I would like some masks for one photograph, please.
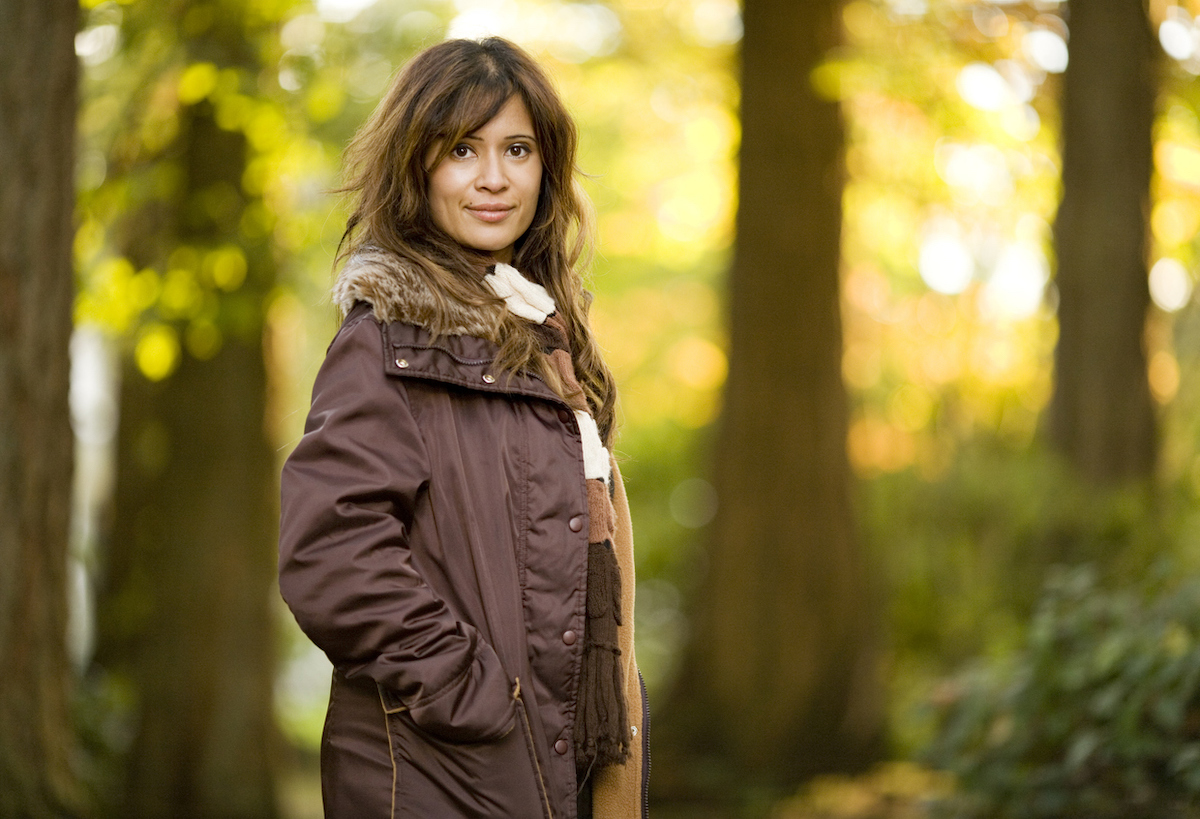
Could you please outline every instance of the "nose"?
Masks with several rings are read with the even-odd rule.
[[[488,154],[484,156],[479,166],[479,172],[476,178],[476,187],[491,192],[497,192],[503,190],[507,187],[507,179],[501,157]]]

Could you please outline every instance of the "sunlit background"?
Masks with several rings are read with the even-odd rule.
[[[341,149],[407,57],[444,37],[506,36],[532,50],[550,68],[582,130],[581,168],[598,211],[600,241],[592,278],[594,325],[621,388],[619,449],[631,496],[639,553],[637,652],[652,698],[669,684],[688,626],[682,603],[703,563],[700,550],[717,506],[708,459],[727,369],[722,289],[732,254],[739,141],[737,55],[743,27],[735,0],[315,0],[256,0],[260,27],[244,35],[267,70],[252,74],[182,54],[172,32],[207,26],[210,19],[155,19],[144,0],[85,0],[86,22],[75,43],[86,70],[78,170],[80,202],[75,250],[81,285],[73,347],[72,410],[78,441],[73,652],[83,666],[93,646],[88,580],[113,479],[119,356],[128,353],[152,382],[172,375],[183,356],[212,358],[235,327],[225,311],[242,289],[249,263],[239,245],[176,247],[163,267],[143,266],[119,253],[116,216],[178,184],[182,169],[161,151],[175,135],[181,106],[208,99],[221,129],[244,132],[250,152],[241,185],[255,199],[228,228],[236,235],[269,243],[280,274],[264,305],[270,374],[270,432],[281,462],[301,432],[313,377],[337,322],[327,294],[345,212],[336,195]],[[841,11],[845,43],[808,79],[822,95],[842,103],[847,132],[842,252],[843,374],[853,400],[847,451],[856,474],[862,534],[886,576],[890,597],[892,731],[898,757],[918,749],[931,729],[917,706],[941,676],[972,655],[1003,653],[1016,642],[1022,611],[1007,598],[1011,583],[1039,584],[1022,574],[1020,542],[1058,485],[1055,469],[1031,452],[1051,392],[1056,302],[1051,230],[1060,193],[1058,93],[1070,57],[1065,5],[1053,1],[851,0]],[[1200,31],[1197,1],[1151,0],[1150,13],[1167,63],[1155,133],[1149,288],[1155,307],[1146,332],[1149,384],[1163,418],[1161,481],[1178,501],[1170,511],[1180,531],[1200,531],[1196,359],[1197,232],[1200,227]],[[317,747],[328,687],[329,664],[297,631],[280,603],[279,623],[287,632],[276,689],[278,722],[290,743],[310,753]],[[203,194],[204,207],[219,220],[233,194],[219,182]],[[1195,547],[1178,547],[1176,558],[1196,567]],[[216,5],[195,7],[193,15],[219,14]],[[953,515],[969,507],[979,519]]]

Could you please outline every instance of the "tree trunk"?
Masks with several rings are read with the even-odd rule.
[[[276,649],[272,628],[278,511],[276,460],[265,429],[267,375],[264,361],[263,312],[276,277],[267,239],[248,239],[236,229],[250,201],[242,185],[248,160],[245,134],[217,126],[214,106],[205,100],[180,110],[178,135],[159,162],[176,163],[182,180],[169,200],[150,199],[129,214],[120,234],[129,237],[122,251],[138,265],[165,270],[174,251],[183,245],[201,256],[219,248],[237,247],[248,263],[244,283],[226,293],[191,271],[224,341],[215,356],[198,358],[184,350],[179,368],[158,382],[150,381],[128,360],[122,385],[114,523],[100,595],[98,665],[131,681],[135,699],[133,744],[127,755],[118,815],[155,819],[263,819],[275,816],[273,688]],[[187,43],[193,52],[237,58],[252,50],[237,37],[239,21],[230,14],[208,39]],[[212,207],[214,191],[223,192],[220,207]]]
[[[72,486],[73,441],[68,412],[69,342],[74,291],[72,259],[76,96],[78,71],[74,45],[78,16],[78,0],[0,0],[0,670],[0,815],[7,817],[65,816],[79,811],[78,792],[69,763],[73,741],[69,704],[71,672],[66,647],[67,607],[66,563]]]
[[[115,593],[108,604],[126,630],[119,664],[133,678],[139,699],[136,737],[128,758],[122,815],[155,818],[270,817],[275,811],[271,764],[273,654],[270,601],[274,580],[274,457],[262,438],[266,381],[261,347],[234,340],[209,362],[188,358],[168,380],[154,385],[128,366],[122,392],[121,444],[114,540]]]
[[[1152,476],[1156,461],[1156,422],[1147,379],[1144,331],[1149,299],[1147,276],[1149,189],[1152,164],[1152,128],[1155,104],[1155,46],[1143,0],[1088,0],[1070,4],[1070,60],[1063,91],[1063,196],[1054,229],[1058,260],[1059,334],[1056,351],[1056,383],[1050,411],[1050,440],[1089,481],[1099,484]]]
[[[839,38],[838,1],[746,0],[744,16],[741,161],[736,251],[730,286],[730,368],[715,464],[719,504],[705,585],[697,601],[693,633],[658,742],[667,742],[662,790],[692,790],[720,782],[788,786],[814,772],[863,768],[882,748],[882,696],[876,606],[865,560],[855,539],[846,448],[847,402],[841,375],[842,344],[838,282],[843,171],[843,132],[837,104],[817,97],[807,77]],[[671,781],[684,769],[698,781]]]

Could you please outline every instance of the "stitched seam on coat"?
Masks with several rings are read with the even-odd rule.
[[[551,809],[548,792],[546,788],[545,782],[533,743],[531,728],[529,719],[524,700],[518,688],[514,695],[518,703],[521,716],[524,727],[524,733],[526,748],[532,762],[537,781],[539,794],[542,798],[542,805],[545,812],[545,819],[553,819],[553,813]]]
[[[566,710],[566,727],[573,736],[579,705],[579,681],[584,659],[584,649],[582,644],[574,656]],[[587,570],[588,566],[586,537],[589,527],[586,523],[583,530],[585,534],[583,551],[584,557],[576,581],[576,589],[582,589],[582,595],[578,595],[579,602],[573,616],[582,618],[586,628],[587,613],[586,609],[587,593]],[[581,489],[585,500],[587,497],[587,485],[588,481],[581,448],[575,448],[574,452],[582,481]]]
[[[541,398],[567,407],[565,402],[546,385],[544,380],[535,372],[521,371],[519,375],[541,383],[549,392],[545,393],[529,387],[512,387],[512,378],[500,377],[494,385],[484,386],[477,381],[452,375],[414,370],[397,371],[394,367],[397,350],[437,351],[445,354],[457,363],[467,366],[480,366],[493,363],[495,358],[471,359],[460,356],[443,346],[393,340],[389,325],[375,321],[380,329],[384,350],[385,373],[394,376],[412,377],[449,383],[485,392],[512,394]]]
[[[569,407],[562,399],[551,392],[543,392],[532,388],[518,387],[501,384],[502,378],[497,378],[496,384],[488,385],[474,379],[469,379],[448,374],[424,372],[412,369],[398,370],[389,365],[384,371],[391,377],[408,378],[451,384],[484,393],[504,395],[515,395],[540,399],[565,407]]]
[[[385,735],[387,736],[389,752],[389,759],[392,769],[392,778],[391,801],[390,815],[391,819],[395,819],[396,801],[396,794],[398,783],[398,773],[390,725],[388,723],[388,716],[389,712],[383,698],[383,692],[377,683],[377,692],[384,715],[384,721]]]
[[[521,489],[518,495],[517,550],[518,587],[521,597],[522,609],[525,609],[527,601],[527,571],[530,517],[529,483],[532,466],[528,450],[529,444],[528,439],[522,435],[516,451],[516,460],[519,465],[521,473],[518,478]]]
[[[414,343],[391,341],[393,350],[404,349],[442,352],[455,361],[462,364],[473,365],[479,365],[492,363],[496,360],[493,358],[477,359],[469,359],[461,356],[444,346],[428,344],[426,345]]]

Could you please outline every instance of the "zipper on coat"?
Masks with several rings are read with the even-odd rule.
[[[516,677],[513,695],[518,705],[524,729],[528,752],[534,767],[539,793],[542,799],[546,819],[554,819],[547,790],[533,741],[530,722],[524,701],[520,691],[520,679]]]
[[[637,670],[642,697],[642,755],[641,788],[641,813],[642,819],[649,819],[649,782],[651,762],[649,739],[650,729],[650,712],[646,689],[640,670]]]

